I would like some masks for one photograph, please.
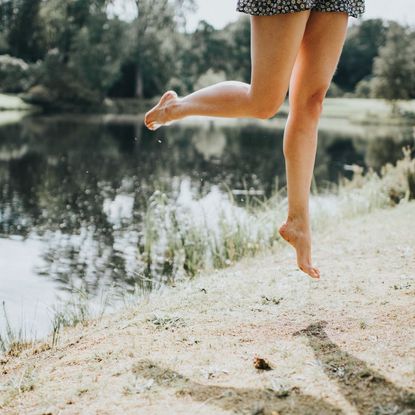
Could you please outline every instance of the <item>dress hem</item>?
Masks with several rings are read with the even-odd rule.
[[[346,7],[342,9],[338,10],[322,10],[317,7],[306,7],[302,9],[297,10],[281,11],[273,12],[266,14],[262,13],[258,13],[250,10],[244,10],[244,7],[237,7],[236,10],[238,12],[254,16],[270,16],[282,14],[288,14],[300,12],[309,10],[330,13],[339,12],[343,12],[347,13],[350,17],[359,18],[364,14],[364,12],[356,13],[352,11]]]

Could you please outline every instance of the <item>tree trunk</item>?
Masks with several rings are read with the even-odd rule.
[[[136,67],[135,87],[135,97],[139,98],[143,98],[143,76],[140,65],[138,64]]]

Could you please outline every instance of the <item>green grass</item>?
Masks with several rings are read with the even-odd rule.
[[[15,111],[32,111],[36,109],[34,106],[26,103],[19,97],[15,95],[3,94],[0,93],[0,110]]]
[[[398,116],[392,114],[392,107],[391,103],[385,100],[379,99],[342,98],[341,98],[326,98],[323,113],[323,117],[332,118],[347,118],[353,121],[361,123],[389,124],[393,124],[405,122],[405,118],[404,115]],[[408,101],[398,101],[397,104],[403,114],[405,112],[415,113],[415,100],[410,100]]]
[[[25,103],[22,99],[14,95],[0,94],[0,126],[8,124],[12,124],[20,122],[27,114],[37,112],[40,110],[36,107]]]

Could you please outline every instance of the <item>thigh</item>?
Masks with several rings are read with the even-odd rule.
[[[304,35],[295,63],[290,82],[290,105],[294,105],[298,102],[308,99],[311,96],[324,96],[329,86],[338,64],[344,43],[347,31],[348,15],[342,12],[326,12],[312,11],[308,20]]]
[[[298,51],[303,37],[310,11],[300,12],[267,16],[251,16],[251,47],[252,65],[251,92],[254,96],[261,97],[268,97],[271,95],[277,100],[279,96],[283,100],[287,92],[290,78]]]

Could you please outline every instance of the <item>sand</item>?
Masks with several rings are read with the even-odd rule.
[[[246,414],[415,414],[415,203],[407,203],[392,209],[380,210],[361,217],[343,221],[314,235],[314,257],[322,272],[321,282],[313,281],[296,269],[293,251],[288,247],[245,260],[225,270],[204,273],[192,281],[151,295],[137,305],[112,316],[91,322],[86,326],[66,330],[57,348],[50,350],[40,344],[16,357],[5,357],[0,364],[0,414]],[[259,370],[254,367],[255,357],[266,359],[272,370]]]

